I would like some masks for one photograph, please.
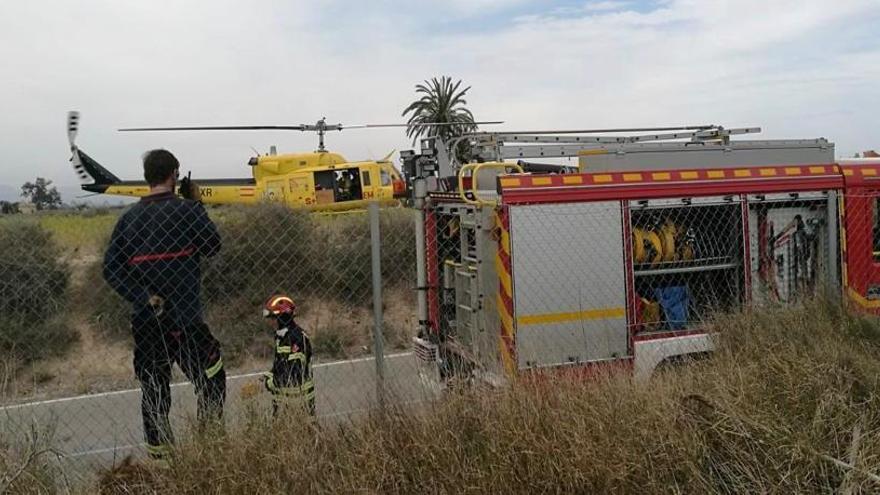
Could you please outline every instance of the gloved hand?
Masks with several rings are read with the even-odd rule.
[[[165,300],[161,296],[155,295],[151,295],[148,300],[148,304],[156,315],[157,316],[161,316],[164,312]]]

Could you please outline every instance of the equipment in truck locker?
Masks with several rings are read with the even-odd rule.
[[[654,296],[662,309],[668,329],[675,330],[681,330],[686,327],[688,320],[688,313],[689,295],[687,286],[668,286],[654,289]]]
[[[635,227],[633,231],[634,259],[636,263],[641,264],[645,263],[654,264],[659,262],[663,257],[663,248],[661,238],[656,231]]]
[[[825,210],[819,206],[789,207],[784,205],[773,208],[756,208],[752,213],[752,223],[757,226],[757,271],[759,283],[753,296],[759,301],[766,300],[774,302],[792,302],[799,295],[816,286],[820,260],[826,255],[819,240],[825,238]]]
[[[695,255],[696,236],[694,230],[683,225],[678,224],[667,218],[663,222],[653,221],[651,227],[634,227],[632,235],[633,239],[633,255],[636,264],[643,264],[656,265],[660,263],[666,263],[692,260]]]

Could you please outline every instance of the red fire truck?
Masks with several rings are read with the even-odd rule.
[[[617,129],[598,131],[483,133],[465,136],[476,161],[458,166],[453,152],[460,144],[425,140],[420,154],[404,155],[405,170],[412,180],[417,220],[419,335],[413,340],[423,378],[442,384],[454,377],[499,383],[536,370],[588,370],[600,365],[622,366],[644,376],[663,363],[710,352],[714,346],[706,324],[712,316],[750,305],[789,303],[824,290],[844,294],[851,303],[870,311],[880,311],[880,248],[877,226],[877,206],[880,195],[880,158],[834,160],[834,145],[823,138],[791,140],[735,140],[732,136],[759,132],[757,128],[727,129],[713,125],[681,128]],[[526,160],[565,157],[578,160],[578,168]]]

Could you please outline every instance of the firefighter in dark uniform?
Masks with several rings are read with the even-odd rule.
[[[274,295],[265,303],[262,314],[275,332],[275,350],[272,371],[264,373],[264,383],[266,388],[273,396],[273,415],[277,415],[282,405],[302,406],[310,415],[315,416],[315,391],[311,368],[312,348],[310,340],[303,329],[294,320],[296,307],[292,298],[282,295]]]
[[[221,249],[221,240],[216,228],[199,201],[198,190],[192,183],[181,184],[181,194],[192,199],[181,199],[174,194],[180,164],[170,152],[159,149],[144,154],[144,174],[151,192],[119,218],[104,257],[103,274],[107,282],[132,305],[131,327],[134,341],[134,370],[142,389],[142,410],[144,433],[149,454],[156,459],[169,456],[174,439],[168,416],[171,404],[170,385],[172,367],[175,362],[194,386],[198,399],[198,417],[200,425],[221,420],[226,391],[225,373],[219,344],[203,321],[200,297],[200,259],[214,255]]]

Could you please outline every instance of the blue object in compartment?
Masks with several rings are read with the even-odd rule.
[[[669,328],[673,330],[680,330],[685,328],[687,322],[688,314],[689,294],[686,286],[669,286],[671,287],[657,288],[654,291],[654,296],[661,306],[663,310],[666,322]]]

